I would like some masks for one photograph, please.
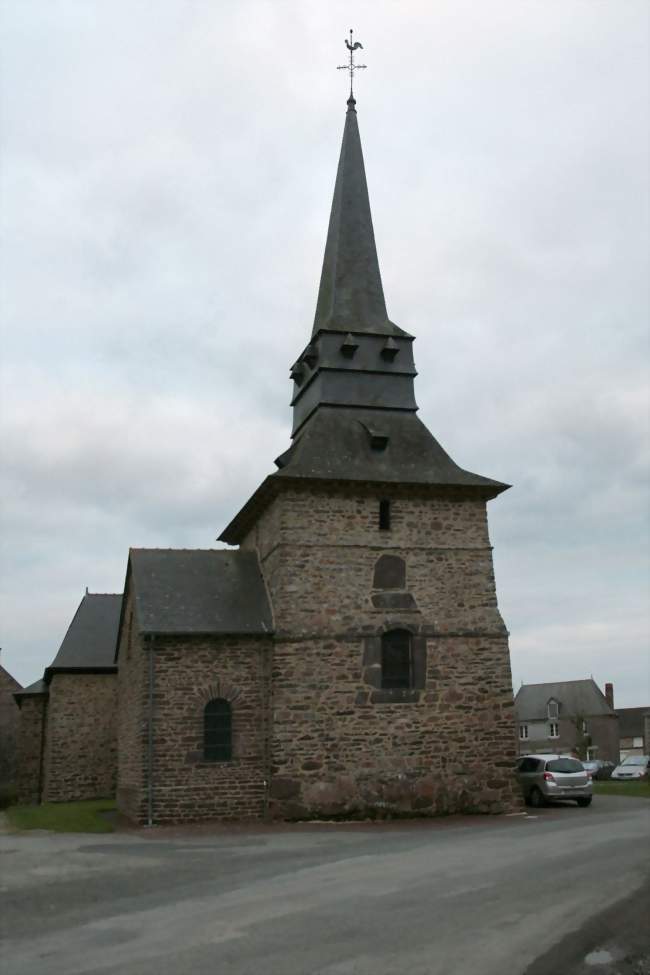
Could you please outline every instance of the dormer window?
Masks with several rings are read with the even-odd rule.
[[[559,716],[559,704],[556,700],[552,699],[548,701],[547,710],[549,720],[557,719]]]
[[[388,337],[384,345],[381,350],[381,357],[386,361],[392,362],[399,352],[399,347],[392,337]]]
[[[290,374],[290,378],[299,386],[303,384],[304,378],[304,372],[303,368],[300,363],[296,362],[291,368]]]
[[[345,337],[345,338],[340,348],[342,355],[347,358],[353,358],[359,346],[354,337],[350,332]]]
[[[310,343],[305,350],[302,357],[311,370],[316,363],[318,359],[318,351],[315,345]]]

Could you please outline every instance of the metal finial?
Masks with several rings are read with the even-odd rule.
[[[354,64],[354,52],[358,49],[363,49],[363,45],[359,42],[353,42],[353,30],[350,28],[350,37],[349,42],[346,38],[345,44],[349,51],[349,64],[337,66],[337,70],[345,70],[349,71],[350,79],[350,92],[349,99],[354,105],[353,82],[354,72],[359,69],[366,69],[366,65]]]

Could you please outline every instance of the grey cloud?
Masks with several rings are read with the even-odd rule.
[[[342,62],[350,5],[246,0],[216,5],[164,0],[151,7],[117,0],[109,5],[35,2],[4,7],[3,196],[3,349],[4,539],[2,575],[5,665],[27,682],[50,660],[84,589],[119,590],[129,544],[208,546],[289,443],[288,368],[310,332],[343,119],[345,80],[334,68]],[[358,107],[384,284],[391,317],[416,336],[417,394],[423,419],[460,464],[514,484],[490,509],[500,602],[510,630],[515,681],[593,676],[615,681],[619,704],[645,704],[647,609],[647,143],[647,5],[633,0],[623,4],[474,2],[390,4],[367,2],[353,6],[368,69],[358,80]]]

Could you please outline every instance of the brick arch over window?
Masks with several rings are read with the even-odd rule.
[[[406,563],[401,557],[394,555],[382,554],[375,564],[373,578],[373,588],[383,590],[402,590],[406,588]]]
[[[229,682],[217,678],[204,688],[199,698],[200,704],[204,707],[207,702],[213,699],[220,698],[224,699],[232,704],[236,702],[241,695],[241,690]]]

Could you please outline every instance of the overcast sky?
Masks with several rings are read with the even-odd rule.
[[[646,0],[427,0],[422,2],[283,0],[2,0],[2,223],[3,665],[23,683],[34,681],[53,657],[84,591],[122,591],[128,546],[208,548],[288,446],[290,423],[288,368],[310,335],[345,108],[344,39],[351,25],[364,46],[357,105],[387,306],[392,320],[414,335],[420,417],[460,465],[514,485],[489,507],[500,606],[510,631],[514,684],[589,677],[614,683],[618,706],[648,705],[648,186],[648,5]]]

